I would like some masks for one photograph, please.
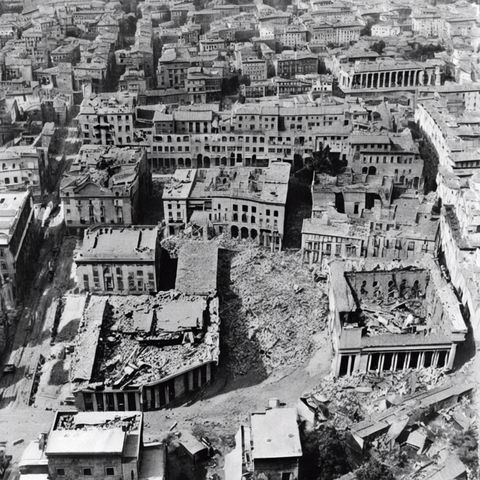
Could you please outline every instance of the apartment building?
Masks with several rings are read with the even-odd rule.
[[[254,57],[248,57],[246,58],[242,58],[241,63],[241,68],[242,74],[248,77],[252,81],[263,80],[267,78],[267,63],[265,59],[261,59]]]
[[[87,144],[114,145],[122,146],[131,144],[133,140],[135,113],[135,97],[129,94],[125,93],[112,96],[112,94],[101,94],[89,96],[82,101],[77,119],[80,128],[83,141]]]
[[[35,224],[33,204],[31,193],[27,191],[21,191],[13,193],[0,192],[0,271],[3,285],[8,284],[12,295],[7,302],[9,307],[14,307],[17,303],[22,301],[28,293],[33,271],[35,252],[37,248],[37,233]]]
[[[240,480],[244,474],[260,477],[264,476],[272,480],[299,480],[300,461],[303,453],[297,421],[297,409],[281,406],[279,399],[270,399],[267,411],[251,413],[249,424],[241,426],[235,436],[235,449],[225,456],[225,480]],[[281,430],[277,427],[281,425]]]
[[[433,9],[420,9],[412,12],[412,31],[427,38],[434,37],[442,37],[444,28],[444,19],[438,11],[439,10],[431,8]]]
[[[366,109],[357,105],[328,104],[318,105],[311,103],[297,105],[285,104],[281,102],[260,102],[256,104],[235,104],[230,111],[222,112],[205,106],[183,107],[171,113],[156,112],[153,120],[154,130],[148,155],[152,170],[173,169],[178,167],[199,168],[214,166],[267,166],[270,161],[284,161],[293,162],[294,155],[311,155],[321,142],[328,143],[332,150],[343,152],[345,140],[357,122],[365,122],[369,116]],[[277,88],[282,88],[282,84],[278,83]]]
[[[159,291],[159,259],[160,252],[158,227],[137,226],[123,227],[106,225],[91,227],[85,230],[81,251],[75,257],[77,280],[79,287],[88,292],[100,293],[137,294]]]
[[[480,153],[475,115],[471,116],[465,107],[475,105],[478,98],[476,92],[462,92],[460,96],[461,109],[463,113],[457,114],[455,103],[451,103],[443,99],[427,99],[419,101],[415,110],[415,119],[419,126],[434,148],[438,156],[439,164],[461,177],[467,177],[477,172],[480,167]]]
[[[26,142],[22,142],[21,137],[16,139],[8,146],[0,147],[0,189],[5,191],[14,190],[21,190],[26,188],[30,188],[34,194],[38,195],[43,192],[45,185],[45,170],[48,164],[48,157],[47,152],[41,146],[41,134],[34,139],[33,143]]]
[[[185,87],[187,92],[190,103],[197,103],[204,104],[220,100],[222,91],[223,73],[220,69],[204,67],[190,67],[187,71],[187,75],[185,83]]]
[[[60,45],[56,48],[52,50],[50,54],[53,64],[56,65],[60,63],[69,63],[73,65],[80,61],[81,56],[80,53],[80,46],[78,41],[72,41],[67,43]]]
[[[275,67],[276,74],[281,77],[288,78],[296,77],[294,76],[300,74],[318,73],[318,56],[308,51],[290,51],[286,50],[275,57],[273,62]]]
[[[177,47],[163,49],[161,56],[158,61],[157,74],[157,84],[159,89],[175,88],[177,89],[184,88],[187,76],[187,71],[192,64],[192,59],[188,49],[184,47],[176,46]]]
[[[236,168],[184,169],[177,170],[174,177],[165,187],[163,199],[167,231],[172,234],[183,228],[189,222],[194,211],[207,211],[211,223],[216,234],[227,232],[234,238],[252,239],[265,246],[275,249],[281,249],[284,234],[285,210],[291,164],[279,162],[264,168]]]
[[[49,431],[39,433],[38,438],[27,445],[19,462],[20,478],[25,480],[34,476],[39,480],[57,480],[88,477],[94,479],[110,478],[120,480],[146,480],[150,478],[166,479],[167,453],[165,445],[155,444],[144,444],[143,435],[143,416],[141,412],[129,408],[135,405],[130,403],[123,411],[111,412],[91,412],[57,411]]]
[[[140,215],[151,189],[151,175],[144,149],[127,147],[123,148],[93,145],[84,145],[67,173],[63,177],[60,187],[60,196],[64,209],[67,228],[79,229],[98,224],[116,224],[129,225],[139,223]]]
[[[326,22],[310,24],[309,29],[311,37],[310,44],[312,47],[321,45],[326,46],[327,44],[342,45],[347,45],[351,42],[356,42],[359,40],[362,27],[359,23],[353,22],[348,23],[338,22]]]
[[[395,184],[419,190],[423,187],[423,161],[419,154],[418,149],[408,129],[399,134],[352,134],[348,139],[346,148],[349,153],[350,163],[354,172],[359,174],[378,175],[392,177]]]
[[[293,24],[285,27],[280,37],[280,41],[283,47],[294,49],[304,47],[307,42],[307,38],[308,32],[307,28],[302,24]]]

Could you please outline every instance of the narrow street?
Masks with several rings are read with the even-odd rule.
[[[0,403],[0,408],[5,409],[27,407],[29,404],[32,382],[40,355],[48,354],[48,348],[50,341],[50,330],[53,325],[45,325],[45,315],[53,300],[63,294],[64,290],[69,284],[72,261],[72,242],[62,242],[62,227],[49,227],[38,256],[37,276],[32,281],[31,293],[27,302],[19,317],[11,350],[13,357],[8,351],[4,358],[5,363],[10,357],[15,359],[16,369],[14,373],[3,375],[0,381],[0,389],[2,396]],[[55,256],[54,252],[58,252],[57,264],[53,281],[50,281],[48,274],[48,262]]]

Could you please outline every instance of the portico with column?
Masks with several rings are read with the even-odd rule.
[[[416,68],[381,70],[373,71],[361,71],[359,72],[351,71],[349,77],[349,82],[342,78],[341,85],[349,88],[384,88],[407,87],[413,87],[421,85],[440,85],[440,76],[439,69],[416,67]],[[427,77],[426,81],[424,80],[425,74]]]

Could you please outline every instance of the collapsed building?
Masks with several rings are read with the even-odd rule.
[[[92,411],[154,410],[162,408],[179,398],[196,391],[210,381],[214,375],[219,361],[219,344],[220,326],[218,298],[214,296],[187,296],[175,291],[168,291],[152,296],[91,296],[85,309],[78,333],[70,374],[76,405],[79,410]]]
[[[459,303],[452,288],[443,276],[437,263],[428,256],[417,263],[397,262],[382,265],[377,262],[332,261],[329,267],[329,324],[335,353],[334,372],[336,376],[351,375],[354,371],[367,372],[398,371],[426,367],[453,368],[457,346],[465,340],[467,329],[459,307]]]
[[[374,175],[348,170],[339,176],[332,176],[324,174],[315,174],[312,184],[312,217],[304,219],[302,227],[302,254],[304,262],[312,264],[327,261],[333,258],[372,257],[395,259],[411,259],[424,254],[435,254],[438,243],[439,217],[434,211],[434,196],[426,197],[411,189],[406,190],[394,197],[394,177]]]

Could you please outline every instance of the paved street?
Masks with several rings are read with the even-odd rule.
[[[15,359],[16,369],[14,373],[2,376],[0,380],[0,387],[3,393],[0,405],[2,409],[18,408],[25,407],[29,405],[32,382],[40,355],[48,351],[50,340],[50,330],[53,325],[45,325],[45,315],[53,300],[61,295],[64,287],[69,283],[72,262],[70,245],[61,247],[61,227],[49,227],[47,237],[44,241],[39,253],[38,272],[32,283],[31,293],[25,307],[19,317],[10,355],[5,355],[5,362],[10,358]],[[48,263],[52,256],[52,252],[58,251],[57,264],[53,281],[50,281],[48,274]]]

